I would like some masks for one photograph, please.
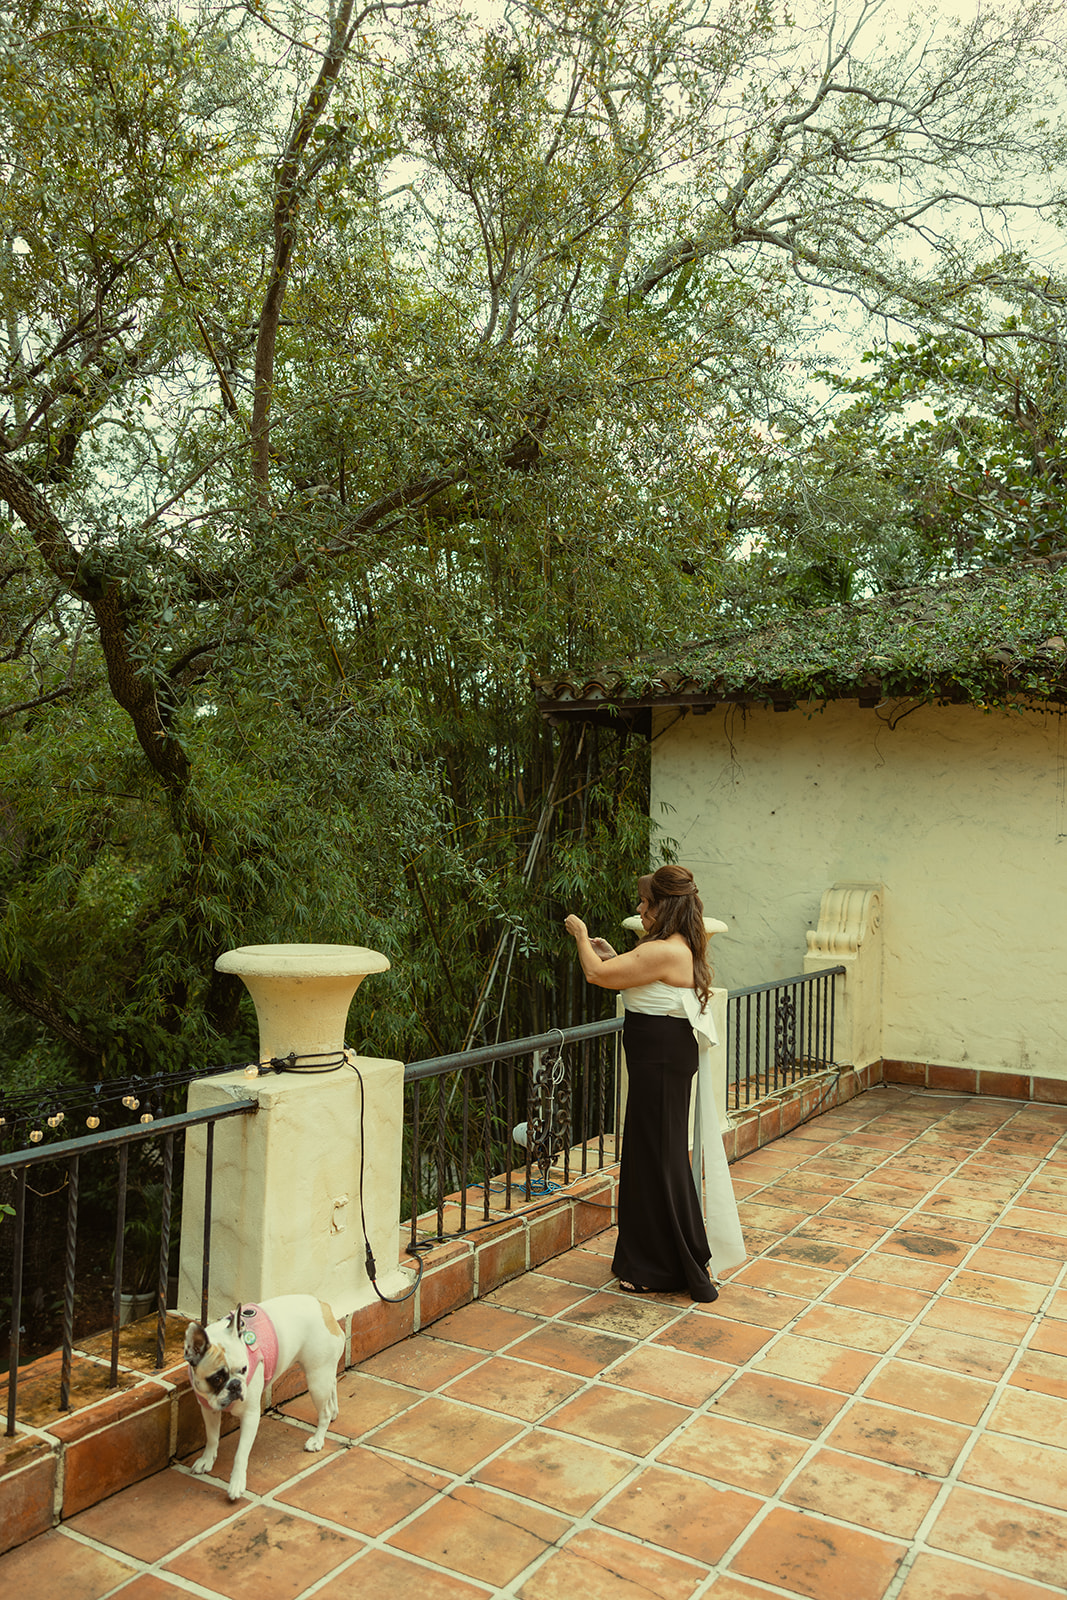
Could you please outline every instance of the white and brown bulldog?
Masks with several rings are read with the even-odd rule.
[[[247,1463],[259,1425],[261,1400],[266,1386],[298,1360],[303,1367],[319,1424],[304,1446],[307,1451],[321,1451],[329,1424],[338,1416],[337,1368],[345,1340],[330,1306],[310,1295],[293,1295],[268,1299],[260,1305],[244,1303],[226,1317],[205,1327],[193,1321],[187,1329],[184,1348],[192,1387],[202,1409],[206,1432],[206,1448],[191,1469],[199,1475],[210,1471],[217,1456],[223,1412],[231,1412],[241,1420],[238,1441],[227,1493],[232,1502],[245,1492]]]

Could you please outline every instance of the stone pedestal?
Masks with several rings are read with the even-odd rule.
[[[397,1265],[403,1118],[403,1064],[397,1061],[357,1057],[348,1051],[344,1064],[327,1071],[239,1072],[201,1080],[190,1086],[188,1109],[203,1109],[229,1097],[256,1101],[256,1112],[218,1124],[214,1136],[209,1317],[221,1315],[240,1300],[259,1300],[281,1294],[310,1292],[328,1301],[339,1318],[377,1299],[366,1272],[360,1205],[361,1156],[364,1210],[382,1293],[398,1295],[411,1280]],[[363,976],[389,968],[385,956],[356,946],[252,946],[225,954],[216,965],[241,976],[253,994],[260,1022],[260,1062],[294,1056],[314,1068],[322,1057],[342,1056],[348,1005]],[[187,1135],[178,1309],[200,1316],[207,1133],[199,1128]]]
[[[240,976],[252,996],[260,1028],[259,1055],[262,1062],[295,1054],[313,1067],[317,1056],[339,1055],[343,1048],[348,1011],[353,996],[365,976],[389,970],[390,963],[384,955],[364,947],[309,944],[280,944],[239,947],[220,956],[215,969]]]

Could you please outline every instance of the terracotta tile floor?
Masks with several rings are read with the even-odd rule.
[[[611,1231],[347,1373],[329,1450],[314,1458],[301,1451],[310,1413],[305,1396],[264,1421],[250,1473],[251,1498],[232,1508],[221,1491],[233,1446],[224,1442],[215,1478],[194,1479],[184,1463],[122,1492],[0,1560],[1,1591],[42,1600],[177,1600],[181,1595],[232,1600],[485,1600],[757,1600],[761,1596],[854,1600],[1036,1600],[1067,1588],[1067,1109],[884,1087],[864,1095],[737,1164],[733,1171],[759,1252],[731,1277],[715,1306],[700,1309],[678,1296],[624,1297],[611,1286]]]

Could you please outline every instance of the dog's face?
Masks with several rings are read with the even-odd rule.
[[[184,1351],[190,1372],[191,1384],[201,1403],[213,1410],[224,1411],[246,1398],[249,1363],[248,1347],[240,1338],[240,1311],[233,1313],[221,1324],[212,1325],[211,1331],[216,1337],[210,1339],[208,1330],[198,1322],[191,1323],[186,1331]]]

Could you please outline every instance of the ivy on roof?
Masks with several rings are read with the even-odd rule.
[[[785,613],[751,631],[730,630],[660,655],[600,670],[583,683],[540,683],[540,700],[606,699],[614,703],[695,700],[766,700],[783,707],[811,699],[859,698],[863,704],[897,696],[992,706],[1036,700],[1067,702],[1067,566],[1056,561],[1033,561],[1024,567],[985,569],[931,586],[876,595],[856,602]]]

